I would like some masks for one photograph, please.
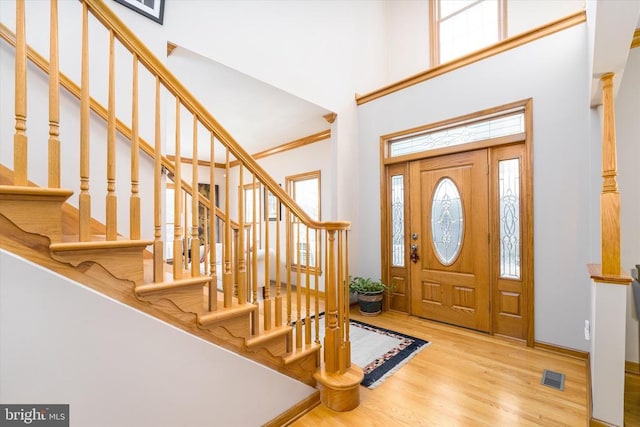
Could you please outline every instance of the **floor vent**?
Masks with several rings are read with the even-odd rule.
[[[556,372],[547,370],[544,370],[541,383],[544,385],[563,391],[564,387],[565,375],[561,373]]]

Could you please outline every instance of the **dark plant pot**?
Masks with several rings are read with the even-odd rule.
[[[378,291],[380,292],[366,293],[358,293],[358,299],[360,314],[366,316],[375,316],[380,313],[382,308],[383,294],[384,291]]]

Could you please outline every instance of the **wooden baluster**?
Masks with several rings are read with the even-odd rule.
[[[265,239],[264,250],[265,254],[264,289],[264,299],[263,303],[264,311],[264,327],[265,331],[272,329],[272,310],[270,284],[270,258],[269,231],[270,225],[268,215],[268,207],[269,193],[267,187],[265,187],[264,195],[265,197],[264,203],[265,209],[265,215],[260,216],[264,219],[265,227]]]
[[[349,278],[349,273],[348,234],[348,230],[340,232],[344,233],[344,273],[341,282],[344,289],[343,291],[345,296],[345,305],[344,328],[346,340],[345,349],[345,363],[347,368],[351,366],[351,354],[350,331],[350,301]]]
[[[325,301],[325,330],[324,353],[325,370],[329,373],[337,373],[339,370],[338,362],[339,340],[339,332],[337,314],[335,273],[336,269],[335,250],[335,236],[336,230],[327,230],[327,243],[326,241],[328,255],[327,260],[325,287],[326,300]]]
[[[175,141],[175,158],[174,191],[174,226],[173,269],[173,275],[174,279],[181,279],[183,274],[183,258],[184,254],[182,236],[181,216],[182,212],[182,196],[181,169],[180,125],[180,100],[176,96],[175,124],[176,122]]]
[[[197,135],[198,129],[198,118],[194,113],[193,120],[193,142],[192,173],[192,194],[191,243],[191,276],[195,277],[200,275],[200,243],[198,225],[199,227],[199,206],[198,169],[198,139]]]
[[[306,266],[305,271],[305,344],[311,344],[311,333],[312,329],[310,313],[310,306],[311,308],[310,300],[311,296],[310,281],[311,272],[310,267],[310,250],[309,227],[305,226],[306,241],[305,246],[305,261]]]
[[[189,268],[189,254],[188,254],[190,246],[188,241],[190,233],[189,230],[189,218],[187,210],[187,206],[189,206],[188,196],[189,196],[185,189],[181,193],[183,198],[181,206],[185,208],[182,210],[183,218],[183,222],[184,226],[182,232],[182,249],[183,247],[182,258],[183,272]]]
[[[203,226],[202,235],[204,240],[201,240],[200,242],[203,249],[202,253],[203,253],[202,265],[203,273],[206,277],[210,275],[210,266],[208,261],[205,256],[210,252],[209,237],[210,232],[209,227],[209,213],[208,206],[205,206],[201,201],[202,209],[202,228]],[[199,235],[200,233],[200,226],[198,226]],[[199,222],[200,220],[200,213],[199,215]]]
[[[253,175],[252,186],[252,204],[251,233],[251,287],[252,294],[251,299],[256,305],[258,301],[257,291],[258,289],[258,261],[257,257],[258,253],[258,247],[257,243],[258,239],[257,214],[257,199],[260,193],[256,191],[257,185],[255,174]],[[256,315],[253,319],[257,319]],[[265,258],[266,260],[266,253]]]
[[[114,32],[110,29],[109,36],[109,71],[108,94],[107,147],[107,184],[106,207],[106,228],[107,240],[116,240],[117,236],[117,197],[115,193],[116,166],[115,143],[116,134],[115,129],[115,62]]]
[[[139,130],[138,75],[138,59],[137,55],[133,55],[132,84],[132,126],[131,149],[131,184],[130,207],[130,239],[135,240],[140,239],[140,215],[139,178]],[[155,157],[159,158],[160,154],[157,150]]]
[[[619,276],[621,271],[620,254],[620,197],[616,180],[617,170],[616,136],[615,131],[615,110],[613,94],[613,73],[607,73],[601,77],[603,101],[602,150],[602,174],[603,180],[600,201],[601,243],[602,275]]]
[[[48,154],[48,186],[51,188],[60,188],[60,151],[59,128],[59,62],[58,39],[58,11],[57,0],[50,0],[50,48],[49,93],[49,125]]]
[[[276,212],[276,229],[275,260],[276,270],[275,274],[276,284],[275,311],[275,321],[276,327],[282,326],[282,307],[281,284],[282,277],[281,276],[281,234],[280,230],[281,220],[281,204],[278,198],[276,200],[277,205]]]
[[[342,333],[339,338],[338,366],[340,372],[345,372],[347,367],[346,364],[347,361],[345,355],[346,352],[345,347],[345,318],[346,314],[344,286],[343,253],[343,231],[339,230],[337,233],[337,276],[336,287],[338,302],[338,328]]]
[[[241,163],[239,166],[239,181],[238,214],[239,233],[238,246],[239,250],[237,252],[238,256],[237,263],[238,270],[237,279],[237,286],[238,304],[246,304],[246,299],[247,283],[246,278],[245,239],[245,217],[244,202],[243,171],[244,167]]]
[[[233,286],[233,277],[231,261],[231,228],[230,205],[230,154],[228,146],[226,149],[225,172],[225,226],[223,252],[224,271],[223,274],[223,288],[224,308],[232,306]]]
[[[14,184],[18,186],[26,186],[28,181],[27,177],[28,155],[28,138],[26,133],[27,113],[27,64],[26,41],[25,16],[25,4],[24,0],[18,0],[16,3],[16,45],[15,68],[15,122],[14,145]]]
[[[292,227],[293,225],[289,208],[285,208],[286,220],[285,236],[286,244],[286,288],[287,324],[292,324],[292,295],[291,272],[291,264],[293,249],[293,233]]]
[[[160,82],[159,77],[156,77],[155,104],[155,146],[154,169],[154,226],[153,263],[153,280],[155,284],[164,281],[163,261],[164,257],[164,252],[162,237],[162,212],[161,207],[164,189],[162,182],[162,166],[161,162],[162,150],[161,123],[161,105]]]
[[[320,315],[319,301],[320,297],[319,290],[319,275],[320,263],[318,257],[320,253],[320,239],[321,235],[319,229],[315,229],[315,238],[316,268],[319,270],[315,276],[315,313],[316,318],[315,325],[315,343],[320,345],[320,332],[319,328],[320,324]]]
[[[211,279],[209,287],[209,311],[213,311],[217,310],[217,268],[216,263],[217,223],[215,199],[216,195],[215,164],[215,152],[214,148],[215,142],[215,138],[213,133],[211,133],[210,142],[210,166],[209,170],[210,174],[210,178],[209,213],[209,228],[210,232],[209,236],[210,248],[209,255],[210,253],[210,263]]]
[[[303,332],[301,312],[302,310],[302,301],[301,270],[302,269],[301,262],[300,239],[300,218],[296,218],[295,227],[296,225],[296,236],[294,240],[296,259],[296,348],[302,348],[303,338]]]
[[[80,130],[80,183],[79,206],[79,238],[82,242],[90,240],[91,197],[89,191],[90,157],[89,158],[90,114],[89,75],[89,62],[88,17],[88,11],[87,4],[83,1],[82,43],[81,95]]]

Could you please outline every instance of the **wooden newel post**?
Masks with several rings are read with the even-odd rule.
[[[620,276],[620,196],[618,190],[616,178],[617,174],[617,162],[615,128],[615,117],[613,93],[613,73],[607,73],[601,77],[602,85],[603,107],[602,144],[602,174],[603,180],[600,201],[601,241],[601,252],[602,274],[606,276]]]
[[[345,292],[341,288],[343,280],[340,276],[338,269],[341,261],[336,259],[338,255],[336,249],[336,230],[327,230],[327,255],[325,284],[326,306],[325,338],[324,345],[324,362],[320,369],[314,375],[321,393],[321,402],[333,411],[349,411],[359,406],[359,386],[364,376],[361,368],[354,364],[347,364],[348,356],[340,355],[342,351],[350,351],[346,349],[343,331],[346,326],[340,315],[338,292]]]

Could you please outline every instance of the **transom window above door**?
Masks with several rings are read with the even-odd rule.
[[[502,111],[498,113],[476,117],[472,120],[448,124],[418,131],[388,140],[388,157],[396,157],[439,149],[482,141],[505,136],[520,134],[525,131],[525,117],[523,108],[517,108],[512,110]]]

